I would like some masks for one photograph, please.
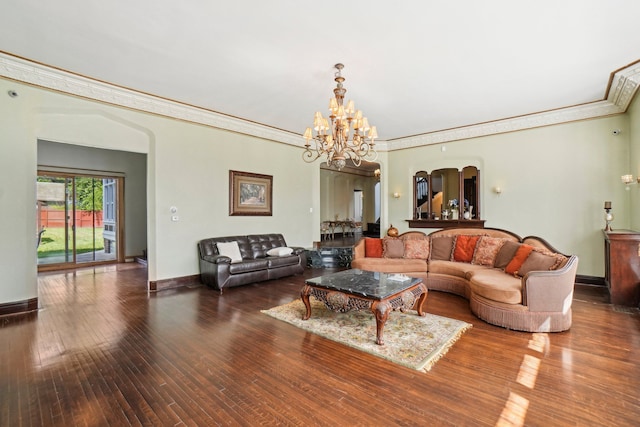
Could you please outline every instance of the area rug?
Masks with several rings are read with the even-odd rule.
[[[261,312],[310,332],[419,371],[427,372],[472,325],[465,322],[436,315],[428,314],[422,317],[412,310],[404,313],[395,311],[391,312],[384,328],[383,338],[385,344],[381,346],[375,343],[376,333],[376,325],[375,318],[370,310],[353,311],[346,313],[338,313],[328,310],[322,302],[311,299],[312,311],[310,319],[302,320],[305,308],[301,300],[297,299],[289,303],[266,310]]]

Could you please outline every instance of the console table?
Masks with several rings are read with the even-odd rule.
[[[608,231],[604,230],[605,248],[605,282],[609,290],[612,304],[619,305],[636,307],[640,307],[640,232],[629,230],[616,230]]]

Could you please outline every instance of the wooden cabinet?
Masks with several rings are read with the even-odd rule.
[[[612,304],[619,305],[638,307],[640,306],[640,232],[628,230],[614,230],[612,231],[604,231],[605,243],[605,282],[609,290]]]

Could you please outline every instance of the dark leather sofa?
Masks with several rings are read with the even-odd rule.
[[[222,291],[226,288],[298,274],[303,272],[306,265],[306,253],[304,248],[292,246],[293,254],[284,256],[268,256],[267,251],[274,248],[287,247],[284,237],[280,234],[262,234],[209,238],[199,241],[198,246],[201,283]],[[219,254],[217,246],[218,242],[232,242],[237,241],[243,261],[232,263],[230,257]]]

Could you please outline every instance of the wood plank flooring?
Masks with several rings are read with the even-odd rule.
[[[309,269],[303,275],[226,290],[223,295],[199,284],[150,294],[146,292],[146,268],[133,263],[115,266],[39,274],[39,311],[30,315],[0,317],[0,426],[242,426],[265,425],[300,426],[378,426],[382,425],[425,426],[495,425],[504,426],[632,426],[640,423],[640,315],[637,310],[619,310],[608,303],[604,288],[578,286],[573,304],[574,320],[571,331],[553,334],[520,333],[489,325],[471,315],[466,299],[441,292],[429,292],[425,311],[470,322],[474,325],[428,373],[417,372],[316,336],[260,313],[264,309],[298,298],[304,279],[332,271]]]

